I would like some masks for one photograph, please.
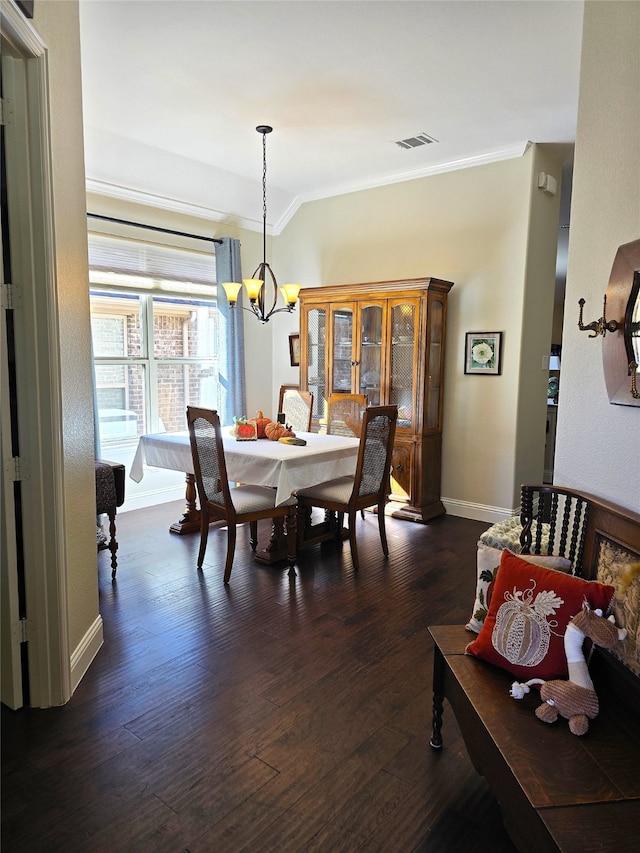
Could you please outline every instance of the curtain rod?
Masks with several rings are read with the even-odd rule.
[[[130,221],[98,214],[87,213],[87,218],[93,218],[120,224],[123,224],[169,234],[201,240],[215,243],[222,244],[222,239],[202,236],[160,227]]]

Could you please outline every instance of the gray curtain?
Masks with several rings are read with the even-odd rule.
[[[221,282],[233,281],[242,282],[240,251],[240,240],[225,237],[216,248],[217,299],[219,314],[219,328],[220,360],[219,377],[221,389],[221,395],[218,404],[218,412],[222,425],[231,425],[234,416],[246,415],[246,397],[243,320],[242,305],[243,293],[239,294],[236,308],[230,308]]]

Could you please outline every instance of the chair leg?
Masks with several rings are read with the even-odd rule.
[[[116,554],[118,547],[116,536],[116,526],[115,522],[116,510],[114,509],[113,511],[108,513],[109,521],[109,533],[110,537],[108,546],[111,553],[111,564],[112,572],[111,574],[112,580],[115,580],[117,571],[117,559]]]
[[[250,539],[250,545],[252,551],[256,551],[258,542],[258,537],[257,533],[258,527],[258,521],[249,521]]]
[[[287,558],[289,565],[289,577],[296,577],[295,565],[297,552],[297,509],[293,508],[291,512],[286,517],[287,551]]]
[[[200,514],[200,523],[201,531],[200,544],[197,562],[197,569],[201,571],[207,545],[209,529],[209,521],[208,514],[204,508],[202,508]]]
[[[385,515],[384,509],[385,507],[385,502],[381,502],[378,506],[377,510],[379,531],[383,552],[385,557],[388,557],[389,552],[388,547],[386,534]]]
[[[355,571],[359,570],[359,560],[356,539],[356,511],[354,510],[348,512],[349,540],[353,566]]]
[[[224,576],[224,582],[226,585],[229,581],[234,557],[236,540],[236,524],[229,522],[227,525],[227,530],[228,534],[227,539],[227,552]]]

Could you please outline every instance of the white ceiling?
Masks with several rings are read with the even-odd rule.
[[[301,202],[522,154],[528,141],[567,144],[575,140],[583,3],[576,0],[444,0],[372,2],[365,0],[257,0],[80,0],[80,14],[87,179],[89,188],[164,205],[166,196],[178,207],[212,219],[232,218],[249,227],[262,226],[262,137],[254,130],[257,124],[271,124],[275,131],[267,137],[268,224],[277,232]],[[423,132],[439,141],[404,151],[395,142]]]

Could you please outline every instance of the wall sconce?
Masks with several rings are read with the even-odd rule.
[[[607,331],[614,332],[620,328],[620,324],[616,320],[606,321],[606,306],[607,298],[605,293],[603,305],[603,316],[597,321],[593,321],[587,324],[583,324],[583,308],[585,304],[585,299],[581,298],[578,302],[579,306],[579,315],[578,326],[581,331],[591,331],[594,333],[589,335],[590,338],[595,338],[601,335],[604,337]]]

